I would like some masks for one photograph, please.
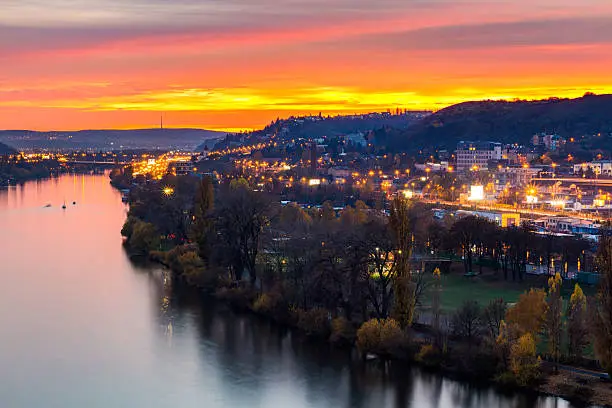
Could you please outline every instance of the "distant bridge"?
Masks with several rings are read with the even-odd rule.
[[[104,161],[79,160],[68,160],[64,163],[69,164],[80,164],[101,165],[124,165],[129,163],[127,162]]]

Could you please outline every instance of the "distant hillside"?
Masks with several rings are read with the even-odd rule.
[[[9,146],[5,145],[7,144],[0,143],[0,155],[6,154],[10,154],[15,152],[15,150]]]
[[[397,128],[407,128],[423,117],[430,114],[429,112],[417,113],[410,112],[402,115],[378,114],[357,115],[316,118],[318,117],[304,118],[292,118],[274,123],[261,132],[269,132],[284,131],[290,138],[315,138],[325,136],[333,136],[344,135],[357,132],[365,132],[385,126]]]
[[[140,129],[138,130],[96,130],[40,132],[24,130],[14,130],[0,131],[0,141],[19,150],[38,149],[102,149],[106,150],[131,149],[159,149],[166,150],[171,149],[192,150],[208,139],[222,138],[226,133],[199,129]]]
[[[612,134],[612,95],[587,95],[576,99],[552,99],[536,101],[491,101],[469,102],[453,105],[425,118],[415,125],[405,131],[390,131],[380,137],[390,148],[405,149],[409,150],[434,145],[441,148],[453,149],[459,140],[489,140],[509,143],[515,141],[526,145],[534,134],[542,132],[556,133],[568,137],[601,133],[607,135]]]
[[[217,144],[217,148],[226,146],[231,143],[248,144],[266,140],[272,136],[276,136],[278,140],[287,140],[303,138],[307,139],[318,138],[325,136],[330,137],[360,132],[365,132],[384,127],[392,127],[396,129],[406,129],[432,113],[430,112],[409,112],[387,113],[374,113],[354,115],[324,116],[313,116],[291,117],[284,119],[278,119],[267,126],[263,129],[244,134],[229,134]]]
[[[226,132],[220,136],[222,137],[217,137],[208,139],[201,143],[201,144],[197,145],[194,151],[197,152],[201,152],[205,150],[205,149],[212,150],[216,143],[224,139],[222,138],[226,136]]]

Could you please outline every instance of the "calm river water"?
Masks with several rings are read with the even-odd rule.
[[[414,407],[419,408],[570,407],[564,400],[519,395],[504,395],[492,389],[479,389],[414,369],[384,373],[376,367],[352,363],[347,355],[304,342],[298,337],[250,316],[238,316],[218,306],[210,305],[173,293],[162,269],[135,267],[123,251],[119,232],[127,212],[118,192],[112,189],[107,177],[78,175],[25,184],[0,191],[0,408],[106,408],[167,407],[196,408],[273,407]],[[67,210],[60,209],[65,199]]]

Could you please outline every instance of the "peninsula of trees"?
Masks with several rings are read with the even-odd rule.
[[[235,307],[256,312],[284,324],[297,327],[307,335],[327,339],[336,345],[355,346],[363,356],[417,361],[427,366],[516,386],[525,386],[582,400],[609,403],[600,381],[612,367],[612,228],[604,227],[597,248],[575,238],[536,234],[525,225],[503,229],[486,220],[472,216],[437,220],[426,206],[398,197],[387,211],[369,208],[360,200],[339,210],[326,201],[321,207],[303,208],[294,204],[281,205],[273,196],[253,189],[243,178],[215,184],[210,178],[168,176],[158,183],[143,184],[130,191],[130,212],[122,231],[129,251],[152,257],[170,266],[178,280],[231,303]],[[561,254],[566,262],[590,263],[601,279],[599,287],[583,287],[555,272],[540,278],[526,275],[526,264],[538,260],[549,267],[554,254]],[[575,379],[571,367],[580,367],[587,379]]]

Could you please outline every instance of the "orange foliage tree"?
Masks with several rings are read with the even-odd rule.
[[[536,344],[534,336],[528,332],[518,338],[517,342],[511,346],[510,355],[510,369],[515,379],[519,385],[528,385],[537,379],[539,375],[540,360],[536,355]]]
[[[522,294],[516,304],[507,311],[506,316],[506,322],[512,329],[517,331],[517,335],[521,336],[529,332],[535,340],[543,326],[547,308],[545,291],[541,289],[532,289],[527,292]]]

